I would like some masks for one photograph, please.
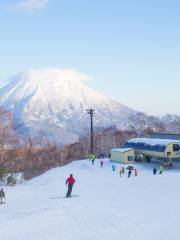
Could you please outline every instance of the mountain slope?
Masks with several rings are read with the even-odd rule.
[[[83,82],[89,79],[86,75],[79,73],[74,70],[58,69],[41,69],[39,70],[31,70],[14,76],[6,86],[0,90],[0,105],[12,112],[17,122],[22,123],[21,131],[23,134],[42,135],[46,136],[51,141],[59,143],[64,143],[71,142],[77,139],[80,134],[82,134],[85,129],[89,128],[89,117],[86,111],[89,108],[94,108],[96,112],[94,120],[97,127],[102,126],[100,127],[116,125],[119,128],[123,129],[132,128],[139,130],[149,127],[152,129],[158,130],[163,128],[166,122],[164,119],[163,123],[159,118],[151,116],[138,112],[110,99],[98,92],[86,86]]]
[[[0,104],[13,113],[17,121],[24,124],[24,130],[33,132],[35,134],[40,132],[46,134],[50,137],[50,136],[58,138],[60,133],[62,141],[70,141],[77,137],[89,124],[89,117],[86,112],[86,109],[91,108],[96,109],[96,115],[95,119],[97,126],[101,123],[101,126],[118,124],[118,126],[123,128],[128,126],[128,117],[133,114],[136,114],[136,111],[126,107],[121,104],[109,99],[98,92],[93,90],[85,85],[82,81],[88,77],[75,71],[71,70],[52,69],[46,70],[33,70],[19,74],[12,79],[9,84],[0,90]]]
[[[180,231],[179,224],[180,205],[179,202],[179,191],[177,191],[177,183],[180,179],[179,168],[179,163],[175,163],[175,169],[167,170],[161,175],[153,176],[152,170],[155,165],[159,169],[158,163],[139,164],[134,165],[138,171],[138,177],[135,177],[133,172],[131,178],[127,178],[127,171],[120,179],[118,171],[112,172],[110,162],[105,162],[104,168],[100,168],[99,162],[95,160],[95,166],[91,167],[91,162],[87,161],[77,161],[63,167],[53,169],[42,175],[34,179],[19,186],[11,187],[5,187],[6,199],[6,204],[0,205],[1,239],[8,240],[79,240],[83,239],[90,240],[94,239],[101,240],[123,239],[128,240],[167,240],[171,239],[175,240],[179,240]],[[80,196],[69,199],[64,199],[66,190],[65,180],[69,174],[73,172],[76,182],[72,193]],[[119,163],[116,168],[119,169]]]

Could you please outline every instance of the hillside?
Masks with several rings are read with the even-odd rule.
[[[178,222],[180,211],[179,200],[180,196],[176,186],[180,178],[179,171],[180,167],[179,163],[174,170],[166,170],[163,175],[152,176],[152,169],[155,164],[142,164],[136,165],[139,177],[132,176],[129,180],[126,173],[121,179],[118,174],[111,171],[111,164],[107,161],[103,169],[100,168],[97,161],[94,168],[89,161],[77,161],[63,167],[53,169],[40,176],[13,188],[5,188],[7,199],[6,204],[0,206],[1,239],[12,240],[78,240],[83,239],[90,240],[94,239],[101,240],[123,239],[128,240],[157,240],[161,239],[166,240],[172,239],[179,240],[180,229],[178,227]],[[76,184],[73,191],[80,196],[69,199],[63,199],[66,191],[65,180],[69,173],[73,173],[76,178]]]

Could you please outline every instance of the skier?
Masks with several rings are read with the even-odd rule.
[[[102,159],[100,162],[101,168],[102,168],[104,163]]]
[[[92,162],[93,167],[95,162],[96,156],[95,154],[94,154],[90,154],[91,162],[92,160]]]
[[[120,169],[119,173],[121,178],[122,175],[122,171],[120,167]]]
[[[5,200],[5,194],[2,188],[0,191],[0,204],[6,203],[2,201]]]
[[[128,173],[128,178],[130,178],[131,174],[131,170],[129,168]]]
[[[66,199],[67,198],[71,197],[72,189],[75,182],[75,180],[72,174],[70,174],[69,178],[66,179],[66,185],[68,185],[68,190],[66,195]]]
[[[114,163],[112,166],[112,171],[114,172],[116,169]]]
[[[92,162],[93,167],[94,165],[95,159],[93,157]]]
[[[137,169],[135,169],[135,176],[137,176]]]
[[[125,170],[123,166],[122,168],[122,174],[126,173],[125,172]]]
[[[157,170],[154,166],[153,170],[153,174],[156,175],[157,171]]]
[[[159,174],[162,174],[164,170],[164,167],[161,165],[160,164],[160,169]]]

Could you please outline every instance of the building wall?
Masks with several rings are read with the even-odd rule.
[[[145,156],[157,158],[166,158],[166,156],[165,152],[158,152],[154,151],[142,150],[136,150],[135,148],[135,155],[139,154],[143,154]]]
[[[180,155],[177,155],[176,152],[173,151],[173,144],[177,144],[180,145],[180,142],[174,142],[176,143],[172,143],[168,145],[165,152],[165,153],[167,157],[167,153],[170,152],[171,153],[170,157],[173,158],[180,158]]]
[[[144,150],[136,150],[135,148],[135,155],[139,154],[143,154],[145,156],[157,158],[158,158],[162,159],[160,158],[166,159],[167,157],[167,153],[169,152],[171,153],[170,157],[173,158],[179,158],[180,160],[180,155],[177,155],[173,150],[173,144],[177,144],[180,145],[180,141],[178,142],[170,143],[167,147],[165,151],[163,152],[150,151]]]
[[[134,155],[134,150],[130,150],[126,152],[122,153],[123,152],[113,151],[112,149],[111,154],[111,160],[114,161],[122,163],[130,163],[130,161],[128,161],[128,156],[130,156]]]

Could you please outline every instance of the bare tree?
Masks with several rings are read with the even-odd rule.
[[[10,159],[10,153],[11,149],[15,147],[17,145],[18,141],[18,137],[13,128],[13,119],[11,113],[1,108],[0,109],[0,171],[1,169],[0,177],[2,181],[2,174],[7,165],[7,163]]]

